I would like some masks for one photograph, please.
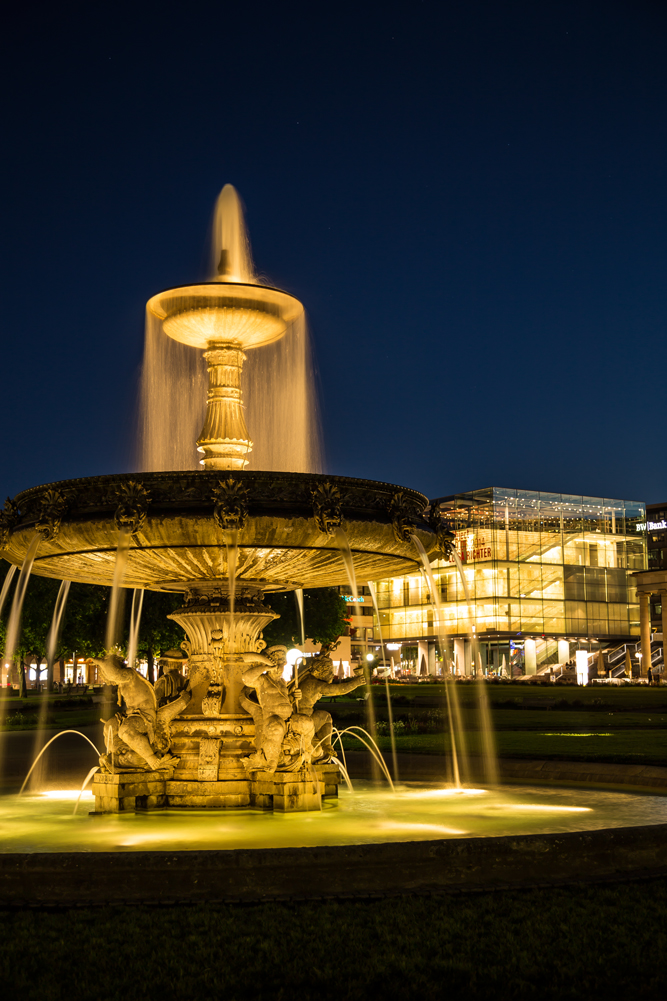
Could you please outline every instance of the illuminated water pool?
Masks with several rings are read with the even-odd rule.
[[[667,823],[667,797],[594,790],[512,786],[496,792],[477,788],[459,791],[433,784],[412,783],[399,786],[395,794],[358,781],[353,794],[343,790],[338,803],[327,803],[322,811],[282,815],[256,811],[167,811],[142,814],[90,815],[94,800],[90,794],[83,795],[76,815],[72,814],[78,792],[54,789],[44,794],[0,798],[0,852],[124,851],[265,848],[341,845],[576,831]]]

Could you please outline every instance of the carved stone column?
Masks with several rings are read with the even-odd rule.
[[[205,423],[197,442],[198,449],[204,456],[202,463],[206,469],[232,470],[245,468],[248,463],[247,456],[252,449],[253,444],[248,435],[241,399],[241,371],[246,356],[239,344],[220,343],[210,345],[203,355],[208,364],[209,386],[207,397],[207,407]]]
[[[650,593],[640,591],[638,594],[640,610],[640,616],[641,660],[641,674],[643,677],[647,676],[648,669],[651,663],[650,622]]]

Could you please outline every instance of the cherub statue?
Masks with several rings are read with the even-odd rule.
[[[241,693],[241,705],[252,716],[255,723],[255,753],[243,760],[247,771],[275,772],[280,763],[290,769],[312,758],[313,719],[294,710],[302,693],[296,688],[290,691],[282,676],[286,662],[287,647],[278,645],[268,649],[264,654],[243,654],[244,658],[252,664],[241,676],[246,689],[254,689],[256,701],[251,697],[251,691]]]
[[[109,772],[132,770],[173,770],[179,759],[169,753],[171,741],[169,726],[172,719],[186,707],[191,697],[189,691],[182,692],[177,699],[158,709],[154,688],[138,671],[125,665],[121,657],[110,653],[105,659],[90,659],[89,663],[97,664],[104,682],[117,685],[126,707],[126,713],[119,712],[110,720],[105,722],[104,730],[106,753],[99,758],[102,769]]]
[[[353,691],[365,682],[362,666],[357,667],[354,672],[355,676],[347,680],[334,680],[335,671],[329,647],[323,647],[319,655],[309,659],[299,679],[299,713],[312,718],[314,729],[313,745],[314,749],[313,760],[322,761],[330,759],[335,753],[331,743],[332,728],[333,724],[331,714],[322,709],[315,709],[316,702],[325,694],[333,696],[343,695]]]

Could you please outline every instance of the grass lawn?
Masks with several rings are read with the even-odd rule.
[[[500,731],[496,733],[496,746],[500,757],[582,760],[594,760],[625,763],[667,765],[667,731],[619,730],[589,731],[586,735],[554,726],[550,716],[543,731]],[[418,733],[396,736],[397,752],[437,755],[450,752],[450,736],[440,733]],[[481,735],[478,731],[466,732],[467,751],[474,754],[482,751]],[[378,736],[377,743],[381,750],[387,752],[391,750],[390,736]],[[359,750],[362,745],[347,735],[344,740],[345,750]]]
[[[96,723],[104,713],[108,704],[99,701],[93,702],[91,696],[32,695],[24,699],[16,697],[4,697],[0,703],[0,731],[36,729],[42,715],[44,729],[55,730],[85,726]]]
[[[513,701],[518,704],[560,702],[575,703],[579,706],[595,708],[595,704],[599,703],[614,710],[626,711],[632,709],[657,711],[660,706],[667,714],[667,684],[654,687],[643,685],[629,685],[623,686],[597,685],[581,686],[514,683],[490,683],[485,686],[491,706],[501,706],[505,703]],[[393,704],[398,705],[404,700],[411,704],[414,699],[445,699],[444,686],[427,684],[413,685],[396,685],[389,685]],[[464,702],[475,698],[476,684],[458,682],[457,687],[459,698]],[[372,685],[373,696],[378,705],[386,702],[385,686]],[[354,694],[339,700],[355,700],[358,696]]]
[[[0,977],[7,995],[33,1001],[124,1001],[142,999],[165,1001],[302,999],[308,1001],[385,998],[434,999],[562,1001],[566,999],[644,999],[654,1001],[667,996],[666,932],[667,878],[644,882],[497,892],[455,896],[390,898],[367,901],[303,902],[209,907],[129,908],[72,911],[0,913]]]
[[[626,763],[667,765],[667,687],[628,686],[624,688],[605,686],[578,687],[560,686],[528,687],[519,684],[489,685],[485,687],[488,694],[498,753],[501,757],[588,760]],[[450,747],[445,711],[445,694],[443,686],[425,684],[417,686],[390,686],[394,720],[402,722],[405,730],[396,734],[396,747],[399,752],[430,754],[449,753]],[[478,687],[473,684],[458,684],[458,689],[467,749],[474,754],[482,750],[478,711]],[[366,705],[355,699],[342,699],[329,705],[338,729],[354,724],[367,726]],[[374,685],[373,692],[376,720],[388,720],[385,691]],[[391,749],[391,740],[386,734],[378,736],[378,743],[383,752]],[[360,745],[352,738],[345,737],[345,749],[358,749]],[[436,729],[444,732],[423,732]]]

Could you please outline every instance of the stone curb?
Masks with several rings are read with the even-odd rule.
[[[228,901],[241,902],[330,897],[358,897],[496,889],[605,878],[620,879],[643,873],[667,874],[667,824],[567,833],[323,847],[217,851],[0,854],[0,906],[91,906],[96,904],[195,903]]]
[[[116,905],[233,904],[286,900],[371,899],[410,894],[453,894],[650,878],[667,874],[667,823],[577,832],[342,846],[218,851],[18,853],[0,855],[0,907],[83,907]],[[667,789],[667,767],[563,761],[504,759],[500,762],[503,780],[619,788],[662,793]],[[443,776],[445,757],[399,754],[400,775],[406,780],[430,780]],[[352,771],[358,774],[357,765],[354,754],[348,754]]]

